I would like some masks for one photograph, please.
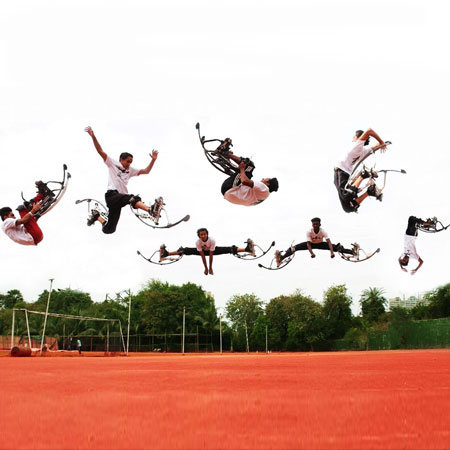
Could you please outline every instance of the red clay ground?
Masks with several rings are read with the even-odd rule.
[[[0,448],[55,449],[168,449],[237,448],[242,449],[357,448],[410,449],[450,449],[450,350],[413,351],[227,355],[156,355],[128,358],[0,358]]]

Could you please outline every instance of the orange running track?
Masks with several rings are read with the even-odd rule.
[[[450,449],[450,350],[445,350],[276,354],[183,355],[159,355],[106,358],[0,358],[0,449],[10,449],[257,449],[344,448],[349,449]]]

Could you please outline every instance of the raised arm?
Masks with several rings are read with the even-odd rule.
[[[244,185],[251,187],[255,186],[254,185],[253,181],[247,177],[246,173],[245,172],[246,163],[244,162],[240,162],[239,165],[241,179],[241,183]]]
[[[158,156],[158,151],[154,149],[150,155],[151,157],[151,161],[149,165],[144,169],[139,170],[138,175],[147,174],[150,172]]]
[[[372,137],[378,141],[380,145],[384,145],[385,143],[375,131],[369,128],[369,129],[362,134],[359,138],[359,140],[365,141],[370,137]]]
[[[91,127],[89,126],[85,128],[85,132],[87,132],[91,137],[93,141],[95,147],[97,151],[105,162],[108,156],[103,150],[98,141]]]

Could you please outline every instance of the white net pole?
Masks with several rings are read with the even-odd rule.
[[[107,323],[107,341],[106,350],[108,354],[109,352],[109,323]]]
[[[27,330],[29,346],[30,350],[32,346],[31,343],[31,338],[29,325],[28,316],[27,310],[25,308],[25,315]]]
[[[15,319],[15,309],[13,309],[12,316],[12,322],[11,339],[11,349],[13,348],[14,344],[14,337]]]
[[[182,336],[182,354],[184,354],[185,350],[185,306],[183,309],[183,319]]]
[[[219,323],[220,339],[220,352],[222,355],[222,333],[221,318],[221,314],[219,317]]]
[[[119,324],[120,334],[122,342],[124,352],[126,352],[125,343],[123,334],[120,320],[119,319]]]
[[[44,343],[45,333],[46,325],[48,314],[49,305],[51,296],[52,288],[52,284],[54,280],[55,279],[50,279],[50,288],[47,303],[45,316],[44,320],[44,324],[42,334],[40,349],[40,353],[42,356],[42,351]]]
[[[128,317],[127,336],[127,345],[126,352],[128,356],[129,348],[130,330],[130,326],[131,308],[131,291],[130,289],[128,293],[129,295],[129,300]]]

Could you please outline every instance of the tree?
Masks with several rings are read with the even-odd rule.
[[[352,298],[348,295],[346,285],[337,285],[329,288],[324,294],[324,300],[323,311],[327,324],[327,336],[331,339],[341,339],[351,327],[352,323],[352,315],[351,308]]]
[[[249,328],[251,331],[259,315],[263,314],[262,302],[255,294],[245,294],[243,295],[235,295],[229,299],[226,305],[226,315],[232,324],[234,330],[239,332],[239,329],[244,329],[246,342],[246,351],[248,352],[250,348],[249,341]]]
[[[266,332],[269,323],[265,315],[262,314],[257,317],[251,333],[251,340],[255,349],[260,350],[266,350]]]
[[[271,343],[271,347],[275,349],[281,350],[285,349],[286,342],[288,331],[288,326],[289,322],[292,318],[289,313],[290,309],[287,305],[289,301],[289,296],[280,296],[270,300],[265,309],[265,315],[268,323],[269,335],[269,339]]]
[[[429,301],[429,309],[432,317],[437,318],[450,317],[450,283],[439,287],[433,291],[429,292],[426,296]]]
[[[326,331],[326,323],[322,305],[321,305],[308,296],[303,295],[301,291],[297,291],[287,298],[286,306],[288,309],[288,314],[291,318],[288,324],[288,330],[286,344],[287,349],[292,350],[314,350],[314,345],[325,339]]]
[[[5,294],[0,294],[0,309],[11,309],[15,307],[23,306],[24,302],[23,296],[19,290],[14,289],[9,291]]]
[[[52,290],[49,308],[49,312],[67,314],[82,315],[82,312],[90,307],[93,302],[89,294],[78,290],[73,290],[71,288]],[[32,303],[31,306],[36,309],[41,311],[45,311],[47,303],[49,292],[45,289],[39,296],[36,302]]]
[[[136,299],[142,307],[141,316],[141,321],[146,332],[159,334],[166,333],[180,333],[182,329],[183,315],[184,307],[186,311],[186,333],[192,333],[196,331],[196,327],[205,322],[205,310],[211,316],[214,305],[212,297],[206,295],[202,288],[192,283],[187,283],[181,286],[171,285],[162,282],[158,280],[152,280],[136,295]],[[210,316],[208,320],[214,320]]]
[[[396,307],[391,308],[388,314],[388,321],[391,322],[405,322],[410,320],[411,316],[411,312],[407,308],[400,306],[394,306]]]
[[[363,291],[360,300],[361,309],[363,318],[370,322],[375,322],[379,319],[381,315],[385,313],[385,307],[387,303],[387,299],[383,295],[384,293],[383,289],[375,288],[370,288]]]

